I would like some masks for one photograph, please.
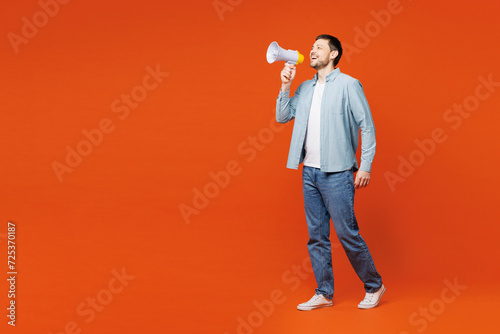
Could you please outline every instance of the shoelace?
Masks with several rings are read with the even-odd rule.
[[[366,293],[364,300],[364,302],[371,303],[373,300],[375,296],[375,293]]]
[[[311,304],[317,301],[318,298],[319,300],[320,296],[321,295],[314,295],[307,303],[307,304]]]

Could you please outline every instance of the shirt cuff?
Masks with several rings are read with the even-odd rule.
[[[359,169],[360,170],[368,172],[371,172],[371,163],[366,161],[361,161],[361,163]]]
[[[284,97],[289,98],[290,90],[290,89],[284,92],[280,91],[282,90],[280,88],[279,94],[279,98],[280,98]]]

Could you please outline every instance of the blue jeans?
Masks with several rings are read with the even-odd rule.
[[[377,291],[382,285],[382,279],[376,269],[371,255],[365,242],[359,233],[359,229],[354,212],[354,196],[355,192],[353,174],[353,169],[331,173],[322,172],[317,168],[303,166],[303,189],[306,219],[309,234],[308,249],[317,284],[316,293],[332,299],[334,291],[334,280],[332,266],[332,260],[330,236],[330,217],[337,235],[353,268],[363,283],[366,292],[372,293]]]

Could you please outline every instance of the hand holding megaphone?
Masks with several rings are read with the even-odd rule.
[[[283,84],[283,85],[287,85],[291,84],[291,83],[295,77],[296,73],[296,70],[295,65],[289,64],[290,63],[285,63],[285,65],[282,71],[281,72],[281,80]]]
[[[289,89],[293,80],[295,76],[296,70],[295,65],[301,64],[304,60],[304,56],[295,50],[286,50],[280,47],[277,42],[272,42],[269,46],[267,50],[266,57],[268,63],[273,63],[276,61],[286,61],[285,66],[281,73],[282,91],[285,91]]]

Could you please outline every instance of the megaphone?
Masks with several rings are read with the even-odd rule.
[[[266,58],[268,63],[273,63],[276,61],[286,61],[287,63],[297,65],[302,63],[305,57],[296,50],[286,50],[280,47],[277,42],[274,41],[268,46]]]

